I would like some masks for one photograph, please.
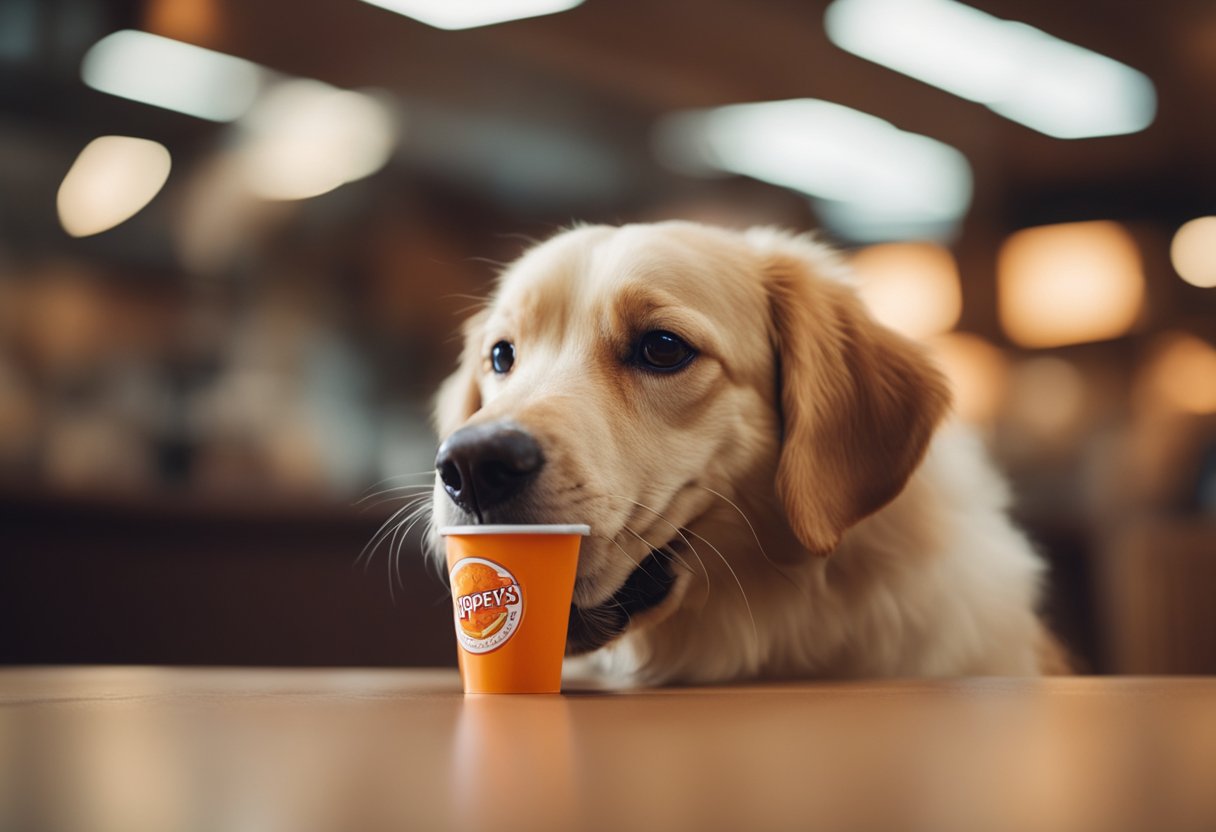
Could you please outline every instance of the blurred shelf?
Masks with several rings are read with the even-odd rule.
[[[389,514],[388,506],[363,513],[356,507],[333,502],[242,496],[198,498],[185,495],[1,489],[0,494],[0,629],[7,635],[0,645],[0,663],[78,663],[337,665],[441,665],[453,662],[454,648],[446,589],[423,558],[418,529],[401,541],[394,573],[383,545],[366,566],[355,560]]]
[[[202,492],[168,489],[147,489],[55,488],[0,481],[0,516],[13,511],[64,512],[171,519],[192,519],[231,522],[268,522],[285,521],[348,524],[363,526],[373,522],[381,522],[392,514],[393,505],[372,500],[360,504],[357,497],[346,500],[315,495],[248,490],[237,492]]]

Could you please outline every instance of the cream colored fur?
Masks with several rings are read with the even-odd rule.
[[[1044,567],[1006,515],[1007,491],[973,436],[948,422],[945,384],[916,346],[876,324],[863,310],[835,253],[809,239],[763,229],[742,234],[685,223],[574,229],[531,250],[507,271],[486,310],[468,323],[463,363],[441,390],[435,418],[442,439],[465,424],[511,418],[538,437],[547,461],[521,522],[584,522],[596,533],[584,545],[574,599],[581,607],[606,603],[650,549],[671,542],[676,586],[662,605],[635,618],[624,635],[591,657],[607,677],[626,683],[721,682],[754,678],[935,676],[1039,673],[1051,641],[1035,614]],[[631,341],[650,328],[675,331],[700,351],[690,366],[670,376],[647,373],[625,363]],[[516,343],[516,366],[503,378],[489,371],[488,349],[501,338]],[[439,486],[434,497],[434,527],[454,520],[453,508]]]

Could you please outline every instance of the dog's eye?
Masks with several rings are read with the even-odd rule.
[[[638,363],[648,369],[670,371],[684,367],[695,355],[695,351],[679,337],[669,332],[660,330],[649,332],[642,336],[637,355]]]
[[[499,341],[493,345],[490,355],[491,366],[496,373],[501,374],[507,374],[511,369],[515,359],[515,350],[513,344],[507,341]]]

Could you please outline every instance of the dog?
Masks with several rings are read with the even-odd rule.
[[[949,419],[949,385],[919,346],[874,321],[859,300],[842,257],[815,239],[768,228],[736,232],[681,221],[642,225],[575,227],[533,247],[505,270],[490,300],[464,327],[464,353],[436,398],[435,425],[440,438],[428,549],[439,559],[438,526],[474,523],[584,523],[593,529],[581,548],[568,634],[567,655],[588,654],[598,673],[626,684],[705,684],[757,679],[1034,675],[1067,670],[1064,655],[1036,613],[1046,567],[1007,515],[1008,491],[975,438]]]

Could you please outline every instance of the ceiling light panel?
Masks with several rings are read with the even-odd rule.
[[[138,30],[121,30],[104,37],[90,48],[83,60],[81,70],[82,79],[88,86],[105,93],[212,121],[223,122],[235,120],[248,110],[257,96],[265,71],[254,63],[222,53]]]
[[[558,13],[571,9],[581,4],[584,0],[363,0],[369,3],[412,18],[437,28],[455,30],[485,26],[515,20]]]
[[[671,168],[693,175],[729,171],[800,191],[821,201],[823,221],[851,240],[871,240],[901,236],[886,232],[896,228],[924,228],[956,225],[966,213],[973,193],[970,165],[957,149],[929,137],[904,131],[879,118],[835,103],[812,98],[731,105],[712,109],[671,114],[660,121],[655,132],[658,156]]]
[[[825,13],[825,25],[829,38],[844,50],[986,106],[1005,117],[1052,137],[1070,139],[1134,133],[1149,127],[1155,117],[1156,92],[1148,76],[1113,59],[1055,37],[1027,24],[1001,19],[953,0],[834,0]]]

